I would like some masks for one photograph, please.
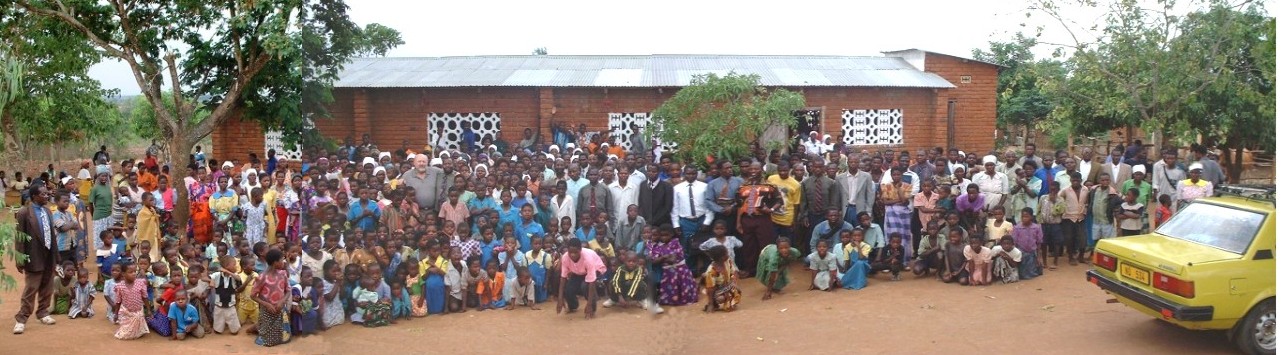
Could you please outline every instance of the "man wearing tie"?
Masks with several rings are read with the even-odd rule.
[[[599,213],[605,212],[608,216],[608,220],[616,220],[614,214],[614,205],[612,201],[612,196],[608,188],[603,184],[599,183],[599,179],[603,170],[589,169],[587,173],[588,184],[582,187],[579,191],[576,206],[576,214],[581,216],[585,213],[589,214],[591,218],[595,219]],[[586,222],[580,221],[581,224]]]
[[[645,172],[646,180],[641,182],[638,199],[639,213],[651,227],[661,225],[667,214],[673,214],[675,192],[672,185],[668,181],[659,178],[659,168],[654,165],[645,165]],[[703,194],[696,195],[697,204],[702,206]],[[674,222],[674,226],[679,225]]]
[[[56,321],[49,315],[50,306],[53,300],[53,277],[58,260],[58,255],[53,243],[55,239],[53,228],[52,211],[48,208],[49,194],[48,188],[43,184],[36,184],[29,187],[30,204],[20,209],[15,215],[16,227],[18,232],[28,238],[19,238],[15,243],[14,250],[28,256],[26,263],[20,263],[17,268],[18,272],[25,274],[24,287],[21,296],[21,306],[15,317],[16,323],[12,333],[21,335],[25,330],[25,323],[34,312],[42,324],[53,325]]]
[[[695,260],[691,240],[692,236],[698,231],[708,229],[714,219],[713,215],[705,206],[703,198],[706,194],[707,186],[704,182],[698,181],[696,170],[689,166],[683,169],[683,181],[673,187],[672,206],[670,219],[675,227],[675,233],[681,237],[681,242],[686,252],[688,266],[693,267]]]

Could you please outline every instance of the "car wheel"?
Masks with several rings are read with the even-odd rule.
[[[1250,354],[1273,354],[1276,350],[1276,308],[1272,298],[1258,304],[1240,321],[1235,333],[1235,342],[1241,351]]]

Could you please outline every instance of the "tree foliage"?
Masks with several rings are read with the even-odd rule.
[[[1000,128],[1007,129],[1018,128],[1028,130],[1049,116],[1053,108],[1051,100],[1038,84],[1039,77],[1048,75],[1062,67],[1060,63],[1052,60],[1035,61],[1032,50],[1037,43],[1035,39],[1019,33],[1011,41],[991,42],[988,50],[973,49],[972,54],[976,59],[999,64],[1007,67],[999,73],[998,86],[997,122]]]
[[[793,111],[805,106],[805,100],[800,93],[782,89],[768,89],[761,86],[757,75],[740,75],[732,72],[723,77],[712,73],[695,76],[690,86],[683,88],[654,111],[653,116],[660,130],[661,141],[676,143],[677,147],[676,155],[688,163],[703,164],[708,157],[728,159],[747,155],[750,151],[750,145],[769,125],[776,124],[794,127],[796,122],[792,115]]]
[[[372,23],[366,25],[360,32],[360,36],[358,37],[355,55],[364,57],[377,56],[381,57],[386,55],[388,51],[396,47],[404,44],[399,31],[377,23]]]

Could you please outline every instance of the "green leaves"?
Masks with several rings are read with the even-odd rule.
[[[690,86],[683,88],[654,111],[653,118],[663,130],[659,133],[663,141],[676,143],[678,147],[675,154],[686,163],[701,165],[707,164],[707,158],[729,159],[747,155],[750,151],[750,145],[769,125],[778,124],[792,127],[796,125],[792,112],[805,106],[804,97],[799,93],[783,89],[770,89],[760,86],[758,75],[739,75],[732,72],[723,77],[712,73],[695,76]]]

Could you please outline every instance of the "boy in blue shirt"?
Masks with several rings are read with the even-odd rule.
[[[205,334],[204,328],[200,324],[200,318],[196,306],[188,303],[188,297],[186,292],[177,292],[175,302],[171,303],[168,313],[171,329],[174,329],[171,340],[183,340],[187,337],[202,338]]]

